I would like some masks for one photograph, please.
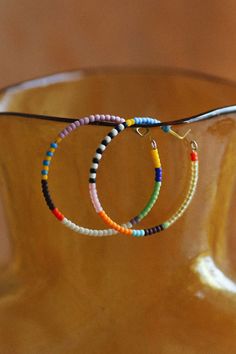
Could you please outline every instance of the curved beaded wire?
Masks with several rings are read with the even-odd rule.
[[[102,207],[98,197],[96,185],[96,174],[98,169],[99,163],[101,160],[104,150],[101,152],[97,163],[96,172],[90,173],[89,183],[90,195],[93,204],[97,213],[103,220],[107,224],[119,232],[127,235],[138,236],[148,236],[156,233],[168,228],[176,221],[180,218],[188,207],[194,195],[196,189],[198,178],[198,159],[196,143],[191,142],[192,151],[190,155],[191,165],[191,177],[189,186],[188,191],[184,200],[181,205],[175,213],[168,219],[162,223],[150,228],[144,229],[129,229],[122,225],[120,225],[112,220],[106,213]],[[155,121],[150,118],[133,118],[135,119],[130,119],[125,122],[118,125],[109,133],[105,139],[109,136],[114,137],[124,130],[129,126],[136,124],[155,124]],[[154,157],[155,168],[158,168],[159,161]],[[157,170],[157,177],[159,172]],[[168,132],[169,128],[165,131]]]
[[[116,116],[108,115],[100,115],[92,115],[76,121],[66,127],[57,137],[54,142],[51,143],[49,148],[46,152],[46,155],[43,161],[43,168],[41,172],[42,180],[41,178],[42,191],[46,202],[49,208],[56,218],[69,228],[76,232],[87,235],[96,236],[105,236],[117,234],[117,231],[113,229],[98,230],[81,227],[65,217],[55,205],[51,198],[48,188],[48,177],[50,164],[56,149],[57,149],[60,142],[74,130],[81,126],[89,124],[90,122],[99,121],[109,121],[119,123],[125,122],[124,119]],[[155,182],[153,191],[147,204],[141,212],[127,223],[122,226],[130,228],[135,224],[139,222],[149,213],[156,201],[160,192],[162,176],[162,170],[157,147],[156,145],[151,151],[154,161],[158,161],[158,169],[155,169]],[[96,172],[101,154],[114,136],[113,133],[109,133],[105,139],[102,142],[97,150],[93,160],[93,163],[90,170],[91,179]],[[156,119],[155,122],[159,122]]]

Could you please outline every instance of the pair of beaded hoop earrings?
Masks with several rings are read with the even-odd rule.
[[[41,172],[41,179],[42,191],[46,202],[50,210],[59,221],[67,227],[78,233],[93,236],[106,236],[121,233],[134,236],[148,236],[164,230],[168,228],[178,220],[184,213],[190,204],[195,193],[198,179],[198,163],[197,144],[194,140],[190,142],[191,152],[190,151],[191,174],[188,190],[184,200],[175,213],[169,218],[162,223],[146,229],[133,229],[133,226],[138,223],[150,212],[158,197],[162,182],[162,169],[156,142],[152,140],[152,148],[151,153],[154,165],[155,175],[155,179],[154,188],[150,198],[147,204],[140,213],[125,224],[120,225],[111,219],[104,210],[99,200],[96,185],[96,177],[100,161],[104,152],[110,143],[114,138],[128,127],[135,125],[155,125],[161,121],[151,118],[135,118],[126,120],[117,116],[107,115],[99,115],[97,114],[77,120],[69,125],[59,133],[56,139],[51,143],[49,148],[46,152],[43,162],[43,168]],[[89,189],[91,200],[97,214],[101,217],[103,221],[111,227],[110,229],[98,230],[85,228],[76,224],[64,216],[55,206],[51,198],[48,188],[48,181],[49,167],[54,154],[62,140],[78,127],[101,121],[109,121],[117,124],[104,138],[97,149],[92,159],[89,177]],[[181,137],[171,129],[171,126],[163,126],[162,130],[167,133],[170,133],[182,139],[187,135]]]

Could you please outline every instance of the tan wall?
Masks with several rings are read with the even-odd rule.
[[[1,0],[0,5],[0,63],[1,67],[0,86],[6,85],[37,76],[63,70],[87,66],[122,65],[162,65],[182,67],[203,71],[236,80],[236,39],[235,21],[236,1],[208,1],[179,0],[167,1],[161,0],[157,1],[151,0],[147,1],[135,0],[118,1],[74,0],[63,1],[29,0]]]

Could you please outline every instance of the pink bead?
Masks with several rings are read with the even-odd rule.
[[[90,190],[90,193],[92,197],[93,204],[97,213],[103,210],[101,205],[98,199],[97,192],[96,190]]]
[[[65,136],[62,131],[59,135],[63,140],[65,137]]]
[[[111,116],[109,115],[105,115],[105,119],[107,120],[111,120]]]
[[[77,127],[81,126],[80,125],[80,122],[78,120],[74,122]]]
[[[95,116],[93,115],[91,115],[89,116],[90,122],[94,122],[95,120]]]
[[[89,124],[90,123],[90,119],[87,117],[85,117],[84,120],[85,124]]]
[[[66,137],[68,134],[69,134],[67,130],[65,129],[64,128],[63,133]]]
[[[73,130],[77,128],[76,127],[75,123],[71,123],[71,125],[69,126],[71,126]]]
[[[85,123],[83,118],[81,118],[80,121],[80,125],[84,125]]]

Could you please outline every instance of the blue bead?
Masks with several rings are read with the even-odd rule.
[[[164,132],[168,133],[171,129],[171,126],[169,125],[167,126],[162,126],[161,128]]]
[[[145,236],[145,231],[144,230],[140,230],[141,235],[139,236]]]
[[[142,118],[144,124],[147,124],[147,118],[143,117],[145,118]]]
[[[157,178],[160,178],[161,181],[162,177],[162,171],[160,168],[160,170],[155,172],[155,177],[157,181]]]
[[[55,148],[59,147],[58,146],[56,143],[52,143],[51,142],[50,147]]]
[[[48,173],[48,171],[47,170],[43,170],[41,171],[42,175],[47,175]]]
[[[53,157],[51,156],[53,156],[53,152],[49,151],[47,151],[46,155],[49,156]]]
[[[45,160],[43,161],[43,165],[48,166],[49,166],[50,162],[51,161]]]

